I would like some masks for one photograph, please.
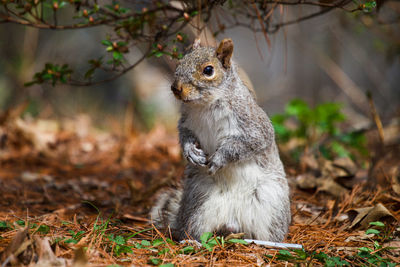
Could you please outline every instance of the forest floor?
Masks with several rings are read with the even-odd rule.
[[[82,116],[72,121],[57,122],[46,120],[21,120],[18,110],[0,115],[0,259],[1,265],[60,266],[191,265],[219,265],[252,266],[298,264],[306,266],[316,265],[339,266],[394,266],[400,264],[400,220],[399,156],[387,151],[382,161],[376,160],[367,166],[359,167],[350,160],[340,159],[333,161],[305,157],[299,165],[285,165],[291,189],[292,209],[292,222],[289,233],[284,242],[303,245],[303,250],[284,250],[204,235],[202,245],[176,243],[153,227],[148,220],[148,212],[155,199],[156,194],[163,188],[177,184],[183,172],[184,165],[176,135],[168,133],[163,127],[155,127],[151,132],[144,134],[115,135],[95,130],[86,116]],[[378,186],[365,190],[369,175],[377,175]]]

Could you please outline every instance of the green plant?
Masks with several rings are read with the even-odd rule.
[[[191,254],[196,252],[195,248],[192,246],[187,246],[182,249],[180,251],[181,254]]]
[[[105,246],[110,245],[109,247],[117,257],[124,253],[132,253],[132,246],[127,244],[127,240],[131,237],[124,237],[123,235],[119,235],[115,234],[112,233],[107,236],[107,240],[110,242]],[[85,202],[87,203],[97,210],[98,214],[93,226],[93,233],[95,237],[95,238],[99,238],[105,235],[107,229],[111,222],[111,215],[108,219],[104,220],[99,216],[101,216],[101,212],[100,211],[96,206],[89,202]]]
[[[374,234],[374,235],[380,242],[384,242],[385,240],[393,238],[391,237],[392,233],[390,229],[382,222],[378,221],[374,221],[376,222],[370,222],[369,224],[370,228],[366,230],[365,234]]]
[[[291,152],[297,159],[306,146],[317,151],[327,158],[334,158],[335,156],[344,157],[353,157],[353,150],[365,156],[367,152],[365,145],[365,138],[363,134],[358,132],[341,133],[340,124],[345,121],[346,117],[340,110],[342,105],[335,103],[325,103],[318,105],[314,108],[309,107],[307,103],[299,99],[294,99],[286,105],[284,113],[275,115],[270,118],[272,122],[276,133],[278,142],[285,143],[292,139],[298,139],[296,148]]]
[[[390,236],[389,230],[386,230],[385,224],[379,221],[374,222],[369,222],[370,228],[366,230],[365,234],[373,234],[373,237],[370,239],[372,243],[372,247],[364,247],[358,248],[358,252],[356,256],[357,261],[363,264],[369,265],[387,267],[385,266],[392,267],[396,266],[398,265],[390,260],[391,259],[383,257],[383,253],[388,250],[393,249],[390,247],[384,247],[378,242],[384,240]]]
[[[393,248],[381,246],[378,241],[374,239],[370,239],[372,246],[366,247],[361,247],[357,249],[358,251],[356,254],[342,258],[336,255],[334,256],[330,256],[323,252],[311,251],[307,251],[303,249],[285,250],[281,250],[274,256],[268,254],[264,256],[269,260],[290,262],[297,264],[305,264],[305,266],[313,266],[314,263],[322,264],[329,267],[342,266],[372,266],[393,267],[397,265],[397,264],[389,259],[384,257],[384,253]],[[385,225],[381,222],[370,222],[371,227],[364,233],[369,234],[373,234],[376,239],[384,240],[390,236],[390,234],[386,229]],[[380,230],[374,229],[379,228]]]
[[[297,264],[304,263],[308,266],[312,266],[314,261],[320,264],[324,264],[324,266],[332,267],[337,266],[348,266],[351,264],[345,260],[344,260],[337,256],[331,257],[323,252],[308,252],[303,249],[295,249],[291,251],[287,250],[279,250],[278,254],[275,257],[275,260],[295,263]],[[269,259],[273,259],[274,257],[271,255],[265,255]]]
[[[71,236],[72,237],[67,239],[63,242],[65,243],[68,243],[77,244],[82,238],[85,233],[85,231],[78,231],[76,232],[72,230],[70,230],[68,231]]]
[[[0,231],[4,231],[11,230],[13,229],[12,224],[11,226],[8,222],[4,221],[0,221]]]
[[[165,256],[162,258],[169,257],[175,257],[179,254],[188,254],[197,253],[202,250],[212,251],[217,245],[224,247],[226,243],[234,244],[238,243],[247,245],[248,243],[241,239],[237,239],[225,240],[224,237],[216,236],[209,232],[206,232],[201,235],[200,240],[203,248],[198,248],[188,245],[178,250],[170,251],[171,246],[176,246],[175,242],[168,238],[159,238],[152,241],[144,240],[135,243],[135,247],[141,249],[146,249],[157,253],[157,256],[153,256],[149,258],[148,263],[153,265],[166,266],[174,266],[170,263],[162,264],[164,259],[157,257],[163,255]]]
[[[49,229],[47,225],[40,225],[40,226],[36,223],[28,222],[29,229],[33,229],[37,228],[36,231],[46,234],[47,233]],[[26,222],[23,220],[18,220],[14,222],[16,223],[14,224],[25,227],[26,226]]]
[[[200,240],[203,247],[210,251],[214,250],[213,249],[216,245],[220,245],[224,243],[224,241],[223,237],[216,237],[210,232],[206,232],[201,235]]]
[[[21,226],[25,226],[25,221],[23,220],[19,220],[15,222],[17,224]]]
[[[200,239],[202,246],[206,249],[210,251],[212,251],[214,247],[218,245],[222,247],[225,247],[225,243],[229,243],[233,244],[237,243],[238,244],[248,245],[248,244],[245,240],[241,239],[231,239],[225,240],[225,238],[220,236],[215,236],[210,232],[206,232],[201,235]]]
[[[49,233],[50,231],[50,227],[46,225],[43,224],[39,226],[36,230],[38,232],[45,235]]]
[[[127,245],[127,241],[126,240],[123,236],[119,235],[110,234],[108,237],[108,241],[109,239],[113,244],[113,251],[115,255],[117,257],[123,253],[132,253],[132,251],[131,246]]]
[[[65,237],[56,237],[52,240],[52,244],[57,244],[62,241],[65,240]]]

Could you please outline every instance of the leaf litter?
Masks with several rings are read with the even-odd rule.
[[[121,135],[96,130],[87,117],[78,118],[75,123],[71,121],[24,120],[19,117],[22,108],[18,107],[0,116],[0,258],[3,266],[85,266],[166,265],[219,265],[262,266],[272,264],[282,265],[295,263],[335,266],[360,264],[360,258],[372,263],[380,257],[399,264],[400,220],[400,197],[398,193],[398,168],[399,156],[394,153],[385,156],[385,162],[379,161],[369,167],[370,173],[378,173],[379,179],[385,179],[387,186],[366,190],[365,183],[369,180],[367,171],[348,158],[332,160],[317,158],[311,154],[304,154],[299,166],[289,165],[287,171],[292,192],[292,223],[285,242],[303,245],[304,251],[285,251],[208,235],[199,247],[188,242],[180,243],[172,241],[167,233],[161,233],[150,224],[147,214],[158,192],[164,188],[177,185],[183,173],[184,162],[181,157],[177,136],[158,126],[148,133],[136,133]],[[383,221],[384,228],[369,223]],[[366,235],[365,228],[376,229]]]

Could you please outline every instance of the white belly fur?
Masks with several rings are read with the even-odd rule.
[[[209,177],[207,182],[199,178],[199,189],[206,183],[207,187],[203,193],[208,196],[198,212],[198,218],[196,219],[192,229],[200,234],[204,232],[210,232],[225,226],[249,234],[253,231],[257,231],[257,237],[261,239],[268,240],[270,236],[270,232],[267,228],[275,219],[274,217],[282,207],[273,206],[271,203],[282,203],[281,199],[287,197],[276,177],[268,174],[254,162],[246,162],[227,166],[214,177]],[[253,193],[257,190],[257,196]]]

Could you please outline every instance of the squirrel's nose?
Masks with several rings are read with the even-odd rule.
[[[171,86],[171,88],[172,92],[176,95],[181,93],[182,91],[182,87],[180,83],[178,82],[174,82]]]

